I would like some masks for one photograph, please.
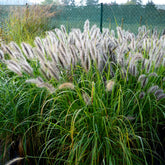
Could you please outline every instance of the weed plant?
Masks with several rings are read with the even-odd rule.
[[[59,29],[55,29],[55,32],[47,32],[47,37],[42,39],[38,37],[35,40],[35,48],[23,42],[20,47],[12,41],[9,45],[3,45],[4,52],[0,51],[0,58],[2,62],[0,91],[1,117],[0,138],[3,145],[3,161],[8,148],[14,144],[18,151],[17,154],[20,158],[24,158],[24,164],[104,164],[126,164],[130,165],[135,164],[164,164],[164,137],[162,133],[165,125],[164,121],[165,97],[165,58],[164,54],[165,46],[165,37],[158,38],[156,31],[152,35],[147,31],[145,27],[140,27],[137,36],[118,27],[117,38],[112,30],[110,33],[108,29],[104,29],[102,35],[96,25],[89,29],[89,22],[86,20],[83,33],[78,29],[74,29],[68,34],[63,26]],[[4,68],[8,67],[7,72]]]

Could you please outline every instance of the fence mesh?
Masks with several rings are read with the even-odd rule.
[[[116,28],[116,26],[122,26],[123,29],[136,33],[139,26],[145,25],[148,29],[152,29],[157,28],[158,32],[162,33],[162,32],[165,28],[165,5],[159,6],[160,7],[164,9],[157,8],[155,5],[112,5],[104,4],[103,7],[103,18],[102,16],[103,24],[103,28],[117,29]],[[90,25],[97,24],[95,25],[100,26],[101,9],[101,5],[99,3],[98,5],[82,6],[61,6],[63,5],[55,6],[55,5],[51,7],[51,11],[55,11],[56,13],[49,21],[49,29],[54,29],[52,28],[60,27],[61,24],[65,25],[65,26],[68,32],[69,31],[73,28],[78,28],[83,29],[84,22],[88,19],[90,21]],[[0,27],[6,18],[7,18],[10,11],[11,6],[0,6]],[[24,6],[18,6],[21,8]]]

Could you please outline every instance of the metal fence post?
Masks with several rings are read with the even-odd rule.
[[[103,3],[101,3],[101,9],[100,22],[100,31],[102,34],[102,27],[103,15]]]

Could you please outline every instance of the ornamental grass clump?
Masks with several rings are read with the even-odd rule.
[[[40,6],[42,5],[25,5],[27,6],[22,6],[10,7],[10,12],[8,16],[4,22],[2,22],[2,30],[1,34],[2,40],[7,43],[14,41],[19,44],[24,41],[33,43],[32,42],[36,36],[41,35],[39,36],[44,35],[44,32],[49,29],[48,24],[49,19],[55,15],[55,12],[51,12],[51,9],[52,5]]]
[[[165,64],[165,36],[158,37],[155,32],[153,36],[144,26],[139,28],[137,35],[117,27],[117,38],[114,33],[115,32],[105,28],[102,33],[95,24],[90,29],[90,24],[88,20],[84,23],[84,30],[77,29],[73,29],[68,33],[63,25],[58,29],[47,31],[45,37],[36,37],[34,41],[33,46],[23,41],[19,46],[13,42],[1,45],[4,52],[0,51],[1,60],[14,74],[9,73],[9,77],[13,75],[19,77],[21,81],[26,82],[27,93],[30,97],[27,103],[30,107],[38,99],[40,104],[33,105],[32,109],[28,108],[28,113],[32,115],[24,119],[12,129],[3,123],[4,130],[15,130],[19,135],[20,128],[27,124],[26,134],[23,134],[23,139],[25,151],[23,156],[27,162],[32,162],[35,164],[142,164],[153,164],[158,161],[160,163],[164,162],[161,155],[163,150],[162,146],[163,142],[161,132],[164,127],[164,107],[165,103],[164,92],[165,84],[164,80]],[[27,138],[32,147],[33,151],[27,149]],[[42,91],[40,96],[33,94],[33,90]],[[15,97],[17,98],[20,94],[18,89]],[[35,138],[28,135],[35,133]],[[34,115],[37,119],[33,123]],[[5,83],[1,83],[0,86],[5,86]],[[34,140],[39,143],[32,144]],[[34,155],[35,148],[38,149]],[[6,94],[11,94],[11,92],[6,92]],[[6,115],[2,115],[4,120]],[[45,95],[42,94],[44,90]]]
[[[146,86],[148,82],[148,76],[144,77],[146,73],[149,77],[156,74],[151,73],[151,69],[156,70],[160,65],[165,66],[163,53],[164,47],[164,38],[162,37],[159,39],[152,36],[152,40],[148,39],[149,33],[144,27],[139,30],[139,34],[135,37],[135,35],[127,31],[122,30],[119,26],[117,29],[118,38],[114,38],[116,37],[110,33],[108,29],[103,29],[103,33],[100,33],[99,29],[94,25],[90,30],[89,25],[89,21],[86,21],[84,25],[84,31],[82,32],[78,29],[73,29],[68,35],[65,28],[62,24],[61,29],[55,29],[55,31],[48,31],[46,37],[42,38],[36,37],[35,42],[34,40],[35,48],[26,43],[21,43],[21,49],[17,44],[13,42],[9,43],[9,45],[2,45],[3,49],[9,54],[12,61],[6,60],[5,62],[9,68],[17,74],[21,75],[21,72],[25,72],[31,76],[34,77],[33,69],[30,63],[38,60],[38,66],[41,77],[48,81],[52,79],[59,81],[62,76],[64,72],[71,73],[71,70],[75,68],[77,64],[81,63],[80,64],[85,71],[89,72],[93,66],[96,66],[100,73],[107,72],[110,68],[110,74],[113,78],[115,75],[115,68],[117,65],[122,72],[122,78],[127,77],[128,81],[130,74],[136,79],[141,82],[142,87]],[[146,58],[143,54],[145,50],[148,54]],[[146,48],[146,44],[153,45]],[[142,76],[139,74],[143,72]]]

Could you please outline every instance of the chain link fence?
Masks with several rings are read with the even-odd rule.
[[[162,9],[157,9],[155,6],[151,5],[143,5],[145,6],[137,5],[108,5],[104,4],[102,10],[101,9],[101,5],[99,4],[100,5],[90,6],[82,6],[76,7],[66,6],[59,8],[59,12],[57,12],[57,15],[51,21],[51,26],[53,27],[57,26],[58,27],[62,24],[63,24],[67,27],[68,31],[72,28],[78,28],[83,29],[83,25],[86,19],[89,19],[91,25],[95,24],[99,26],[99,28],[101,23],[100,21],[102,20],[102,26],[104,28],[116,29],[116,26],[120,26],[124,29],[136,33],[139,26],[145,25],[148,29],[152,29],[157,28],[157,30],[161,33],[165,28],[165,7],[164,5],[164,10]],[[101,11],[102,13],[102,19],[101,18]]]
[[[147,28],[153,30],[155,27],[161,35],[165,28],[165,5],[160,7],[163,9],[158,8],[154,5],[113,5],[103,4],[102,13],[101,12],[101,4],[97,4],[99,5],[85,6],[61,6],[63,5],[55,6],[55,5],[51,7],[51,11],[49,12],[54,12],[55,10],[56,14],[49,20],[48,28],[49,26],[48,30],[53,29],[57,27],[60,27],[61,24],[65,25],[66,28],[68,32],[73,28],[80,28],[82,31],[85,20],[89,19],[91,25],[95,24],[100,27],[101,22],[99,21],[102,20],[102,27],[105,28],[109,28],[115,30],[116,26],[120,26],[124,29],[136,33],[139,26],[145,25]],[[0,22],[0,26],[4,21],[7,17],[11,6],[0,6],[0,16],[1,14]],[[101,16],[102,14],[102,18],[101,20]],[[20,8],[22,7],[21,5]]]

